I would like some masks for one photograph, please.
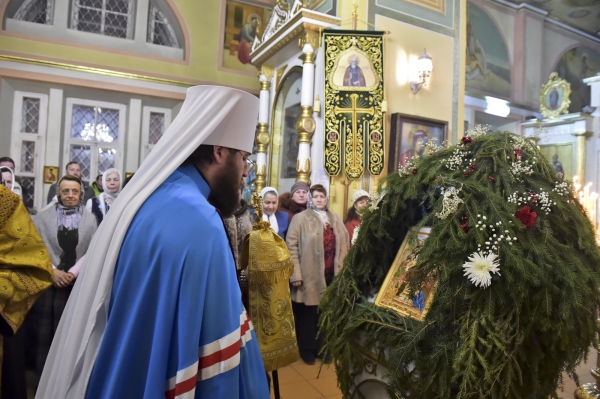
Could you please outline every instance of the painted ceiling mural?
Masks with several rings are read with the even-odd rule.
[[[600,71],[600,53],[588,47],[580,46],[567,51],[560,59],[555,69],[559,76],[569,82],[571,86],[571,93],[570,97],[571,103],[569,109],[570,112],[581,112],[583,107],[590,104],[590,86],[582,82],[583,79],[593,76]]]
[[[480,94],[491,94],[506,99],[510,99],[511,93],[511,68],[506,46],[496,26],[487,14],[480,7],[468,2],[467,12],[468,20],[467,25],[466,90]]]

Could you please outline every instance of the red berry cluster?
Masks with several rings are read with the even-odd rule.
[[[522,160],[522,153],[521,149],[517,148],[514,149],[515,156],[515,160],[519,162]]]
[[[468,224],[468,215],[467,217],[466,215],[461,217],[461,227],[465,233],[468,233],[469,229]]]
[[[461,142],[465,144],[471,144],[472,142],[473,141],[471,137],[467,136],[463,136],[461,139]]]
[[[477,168],[477,165],[475,163],[471,163],[469,168],[464,171],[464,174],[463,174],[465,178],[470,176],[469,175]]]

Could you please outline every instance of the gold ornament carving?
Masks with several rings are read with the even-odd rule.
[[[311,168],[311,163],[310,159],[306,158],[298,158],[297,161],[296,169],[298,173],[298,175],[296,179],[296,183],[297,182],[301,181],[307,183],[310,187],[310,181],[309,176]]]
[[[260,90],[263,91],[269,91],[270,89],[270,85],[271,85],[270,81],[266,80],[268,81],[264,81],[260,82]]]
[[[540,91],[540,112],[545,118],[552,119],[557,118],[562,114],[566,114],[570,105],[570,101],[569,97],[571,92],[570,83],[559,77],[557,72],[552,72],[547,83],[543,85]]]
[[[323,37],[325,60],[325,93],[324,106],[325,130],[324,134],[325,158],[325,169],[330,176],[337,176],[342,169],[342,158],[344,162],[344,170],[348,178],[354,180],[361,177],[365,168],[365,156],[367,160],[366,168],[371,175],[380,175],[384,168],[384,162],[383,73],[383,37],[381,33],[365,33],[357,34],[348,33],[324,32]],[[350,56],[360,54],[362,60],[368,59],[368,67],[372,76],[368,82],[365,78],[361,86],[345,86],[339,81],[334,82],[334,76],[350,67],[339,63],[349,62]]]
[[[300,49],[302,49],[306,43],[311,45],[313,49],[317,49],[320,45],[320,41],[321,35],[319,31],[309,30],[307,30],[305,34],[302,35],[299,39],[298,46],[299,44]]]
[[[296,129],[299,135],[298,143],[311,143],[312,136],[314,132],[316,127],[316,123],[312,116],[312,106],[308,105],[302,105],[301,108],[301,114],[298,119],[296,123]]]
[[[259,76],[260,78],[260,75],[264,75],[268,82],[274,75],[274,69],[270,67],[262,65],[260,69]]]
[[[266,153],[267,149],[270,139],[268,132],[268,123],[258,123],[258,130],[256,135],[256,139],[257,147],[259,153]]]
[[[299,57],[303,62],[303,64],[314,64],[315,62],[315,56],[314,52],[306,52],[308,53],[304,53]]]
[[[309,22],[300,23],[293,29],[289,29],[304,18],[308,20],[313,20],[329,26],[340,26],[341,22],[339,18],[305,9],[300,9],[296,14],[288,18],[285,23],[279,25],[274,33],[267,34],[267,29],[260,42],[253,45],[251,56],[253,65],[261,65],[289,43],[300,38],[303,33],[310,31],[317,32],[323,27]],[[278,35],[279,32],[286,32],[285,36]],[[273,13],[271,18],[276,18],[275,13]]]
[[[278,91],[279,90],[279,86],[282,80],[281,79],[287,68],[287,64],[277,69],[276,74],[275,82],[274,82],[276,90]]]

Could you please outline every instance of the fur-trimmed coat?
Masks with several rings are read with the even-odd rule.
[[[302,281],[301,287],[291,287],[291,297],[294,302],[303,303],[308,306],[317,306],[326,288],[323,237],[324,226],[320,217],[314,210],[306,210],[296,215],[292,220],[288,229],[286,240],[294,267],[294,272],[289,282]],[[330,211],[326,211],[336,238],[336,249],[334,265],[334,275],[338,274],[341,269],[349,247],[349,238],[348,233],[341,219]]]

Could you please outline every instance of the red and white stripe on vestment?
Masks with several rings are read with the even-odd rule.
[[[205,380],[230,370],[236,367],[240,364],[240,350],[247,342],[251,340],[253,327],[251,322],[248,318],[245,309],[240,316],[240,325],[236,330],[225,336],[199,348],[199,360],[192,365],[177,372],[176,376],[167,381],[167,390],[165,394],[166,399],[193,399],[195,395],[195,390],[197,381]]]

